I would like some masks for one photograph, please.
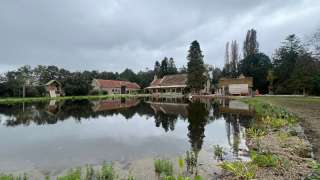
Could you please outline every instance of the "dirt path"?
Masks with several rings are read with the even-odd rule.
[[[315,157],[319,162],[320,160],[320,98],[304,97],[257,97],[276,105],[279,105],[285,107],[290,111],[297,115],[301,120],[301,124],[307,137],[313,146],[314,153]]]

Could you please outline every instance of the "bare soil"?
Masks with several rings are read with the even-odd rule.
[[[304,132],[313,147],[314,157],[316,160],[320,161],[320,98],[318,97],[283,97],[274,96],[270,97],[258,97],[256,98],[262,99],[270,103],[277,105],[282,106],[286,108],[293,113],[297,115],[300,119],[301,123],[300,123],[304,130]]]

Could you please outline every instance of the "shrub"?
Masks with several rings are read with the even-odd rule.
[[[234,162],[224,162],[219,165],[220,167],[226,171],[231,173],[237,177],[238,178],[245,179],[247,180],[252,179],[255,177],[256,169],[257,169],[256,165],[255,165],[251,163],[245,163],[240,161],[236,161]]]

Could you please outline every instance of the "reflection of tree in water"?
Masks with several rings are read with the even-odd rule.
[[[165,114],[162,112],[157,112],[159,113],[155,114],[155,121],[156,127],[160,127],[160,125],[163,127],[166,132],[170,129],[172,132],[175,128],[175,125],[177,121],[178,117],[178,115],[170,114]]]
[[[195,165],[197,164],[198,154],[202,147],[203,141],[203,140],[205,136],[204,131],[205,133],[205,125],[207,125],[209,112],[204,103],[203,103],[196,101],[197,102],[190,103],[188,109],[188,124],[189,122],[188,129],[188,133],[189,141],[191,144],[191,151],[194,153],[195,157]],[[188,169],[193,169],[192,167]]]

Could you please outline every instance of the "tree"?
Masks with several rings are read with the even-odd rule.
[[[167,74],[170,74],[168,75],[173,74],[177,74],[177,69],[173,58],[171,57],[168,62],[168,70]]]
[[[138,82],[138,79],[136,74],[130,69],[126,68],[121,74],[120,72],[120,79],[123,80],[129,81],[132,82]]]
[[[248,56],[242,60],[240,62],[239,68],[241,73],[246,76],[254,77],[253,78],[253,83],[254,89],[258,89],[260,93],[268,93],[268,83],[267,76],[268,78],[268,73],[272,66],[270,58],[266,55],[262,53],[257,53],[259,54],[253,54]]]
[[[303,95],[307,95],[308,94],[312,91],[314,86],[313,82],[315,75],[319,73],[320,72],[320,68],[319,63],[314,60],[311,56],[312,55],[307,53],[300,56],[296,59],[296,62],[293,70],[289,80],[289,87],[294,90],[295,93],[300,93],[302,90]]]
[[[193,41],[191,44],[189,51],[189,53],[187,57],[188,61],[187,68],[187,85],[192,91],[197,93],[202,89],[203,89],[206,82],[207,78],[205,75],[205,69],[204,65],[202,52],[200,48],[200,44],[196,41]]]
[[[288,81],[295,66],[298,57],[306,53],[306,52],[299,39],[293,34],[289,35],[286,39],[282,44],[283,44],[280,48],[276,50],[276,54],[273,60],[274,72],[275,80],[274,84],[275,92],[278,93],[285,93],[283,94],[293,93],[294,90],[289,85],[290,82]]]
[[[247,31],[246,38],[244,42],[243,49],[243,55],[245,59],[246,57],[251,55],[256,54],[259,52],[259,45],[257,41],[257,34],[256,30],[252,29],[251,29]]]
[[[160,76],[160,65],[159,61],[156,61],[154,66],[154,70],[155,76],[156,74],[159,78]]]
[[[315,95],[320,95],[320,73],[316,73],[318,74],[315,74],[312,80],[312,93]]]
[[[234,40],[234,42],[233,40],[231,44],[230,55],[230,69],[231,77],[236,78],[234,77],[238,77],[239,73],[238,75],[238,64],[239,54],[238,45],[236,40]]]
[[[312,49],[314,56],[318,58],[319,61],[320,57],[320,29],[318,29],[313,35],[311,39],[310,40],[311,49]]]
[[[167,57],[163,57],[165,58],[161,61],[160,70],[160,74],[159,72],[160,78],[161,78],[166,75],[168,74],[168,58]]]
[[[219,80],[222,76],[222,72],[221,69],[217,68],[213,68],[212,73],[212,85],[216,88],[217,88],[219,81]]]

